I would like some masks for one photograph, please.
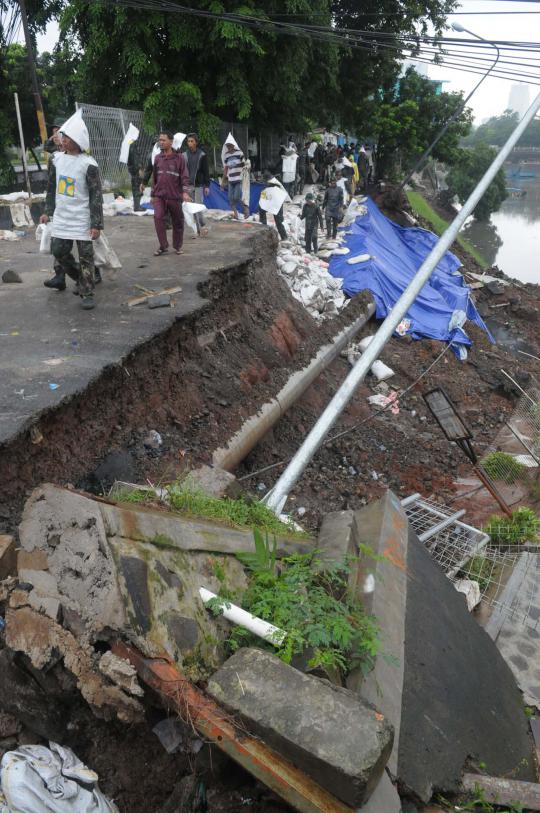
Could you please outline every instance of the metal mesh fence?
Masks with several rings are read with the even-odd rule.
[[[100,168],[104,190],[109,191],[116,188],[128,189],[130,185],[130,179],[126,165],[119,162],[121,144],[130,123],[134,124],[140,132],[138,143],[138,154],[143,162],[151,152],[153,141],[153,136],[145,131],[143,125],[143,112],[138,110],[126,110],[118,108],[100,106],[77,102],[76,107],[82,110],[83,117],[89,132],[90,140],[90,149]]]
[[[533,379],[532,383],[524,392],[520,398],[509,422],[509,426],[533,458],[540,464],[540,386],[537,381]]]

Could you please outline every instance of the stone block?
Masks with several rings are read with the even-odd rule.
[[[31,584],[36,592],[43,596],[49,596],[59,598],[57,581],[53,575],[47,571],[41,570],[19,569],[19,582],[26,584]]]
[[[164,307],[170,307],[171,303],[171,296],[167,294],[160,294],[148,298],[147,301],[148,308],[153,309]]]
[[[133,611],[133,619],[134,625],[139,633],[142,634],[149,632],[151,625],[152,608],[150,599],[148,583],[148,567],[145,561],[142,559],[134,557],[122,556],[120,559],[120,570],[125,582],[127,591]]]
[[[5,579],[15,574],[16,570],[16,560],[15,543],[13,537],[9,535],[0,534],[0,581]]]
[[[204,465],[199,468],[188,473],[182,484],[185,489],[199,490],[212,497],[220,498],[227,497],[234,499],[238,498],[242,494],[242,489],[234,475],[218,467],[212,467]]]
[[[27,551],[22,549],[17,551],[17,568],[19,572],[22,570],[48,570],[48,559],[46,551],[37,549],[32,551]]]
[[[211,678],[208,685],[208,692],[232,713],[240,715],[249,730],[311,777],[321,786],[345,803],[356,809],[365,803],[379,782],[392,748],[393,728],[386,718],[354,693],[300,672],[269,653],[258,649],[243,648],[233,655]]]
[[[60,620],[62,607],[60,601],[56,598],[52,596],[44,596],[42,595],[34,589],[28,594],[28,602],[31,607],[44,614],[55,621]]]
[[[25,606],[29,606],[29,591],[22,589],[16,589],[11,592],[9,599],[9,607],[15,609]]]

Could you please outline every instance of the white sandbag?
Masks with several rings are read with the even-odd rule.
[[[296,262],[288,261],[290,262],[286,262],[284,266],[282,267],[282,271],[284,274],[291,275],[294,273],[297,267],[297,263]]]
[[[358,255],[354,257],[348,258],[347,263],[352,265],[354,264],[363,263],[368,261],[371,259],[371,255],[367,254],[361,254],[363,255]]]
[[[5,752],[0,765],[0,787],[5,799],[6,806],[8,813],[119,813],[116,805],[104,796],[97,786],[98,776],[84,765],[70,749],[50,742],[49,748],[39,745],[22,745],[17,750]]]
[[[37,227],[35,232],[36,240],[40,242],[39,252],[43,254],[51,254],[51,242],[53,223],[50,221],[45,224],[40,223]]]
[[[207,210],[205,205],[192,202],[185,202],[182,204],[182,208],[184,216],[185,224],[190,228],[196,233],[197,231],[197,225],[195,220],[194,215]]]
[[[383,362],[379,359],[373,363],[371,369],[371,373],[376,377],[379,382],[387,379],[391,377],[395,374],[394,371]]]
[[[364,352],[367,348],[373,339],[375,335],[370,335],[365,337],[357,344],[362,352]]]
[[[10,212],[14,228],[23,228],[27,226],[33,226],[34,224],[30,211],[30,207],[24,203],[16,203],[10,205]]]
[[[279,211],[288,197],[286,190],[279,187],[269,186],[264,189],[261,193],[259,201],[259,205],[262,210],[270,213],[275,216]]]
[[[368,402],[373,406],[382,408],[386,406],[388,402],[388,397],[381,393],[377,393],[379,394],[372,395],[367,398]]]
[[[111,247],[104,233],[102,232],[97,240],[93,241],[94,255],[95,264],[101,268],[118,269],[122,267],[121,263],[115,252]]]
[[[350,249],[346,247],[341,247],[343,248],[336,248],[331,251],[331,255],[337,256],[346,255],[350,253]]]

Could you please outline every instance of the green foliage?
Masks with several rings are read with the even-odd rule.
[[[254,500],[224,498],[220,499],[209,496],[200,490],[171,486],[168,490],[171,507],[175,510],[196,517],[202,517],[219,521],[234,527],[243,527],[260,528],[272,533],[306,537],[303,532],[298,532],[293,525],[281,522],[271,510],[258,501]]]
[[[460,150],[458,156],[456,156],[446,179],[450,192],[456,195],[461,203],[465,202],[497,155],[497,151],[493,148],[480,142],[473,147]],[[492,213],[497,211],[507,196],[505,174],[501,168],[477,205],[473,215],[476,219],[482,221],[487,221]]]
[[[464,801],[460,801],[459,805],[455,805],[447,799],[439,795],[437,801],[450,810],[469,811],[476,813],[525,813],[525,809],[520,801],[511,801],[503,805],[493,804],[486,799],[485,791],[480,785],[476,785],[472,797]]]
[[[439,133],[443,126],[461,105],[463,100],[460,93],[437,92],[436,84],[409,67],[404,76],[386,90],[377,94],[370,106],[370,128],[377,141],[377,172],[379,176],[394,177],[400,172],[396,162],[401,161],[403,172],[408,169]],[[455,160],[460,139],[469,131],[472,119],[471,109],[466,108],[435,147],[433,157],[451,164]]]
[[[482,467],[491,478],[495,480],[501,480],[509,484],[523,478],[527,471],[527,467],[518,461],[511,455],[503,452],[497,451],[486,456],[481,462]]]
[[[478,127],[465,139],[463,143],[469,146],[482,143],[494,146],[502,146],[507,140],[519,121],[519,113],[507,110],[502,115],[492,117],[486,122]],[[518,142],[518,146],[532,147],[536,147],[540,146],[540,120],[537,118],[530,123]]]
[[[253,532],[254,538],[255,552],[251,553],[237,553],[237,558],[248,568],[253,572],[259,574],[275,574],[277,558],[277,544],[275,536],[271,545],[268,533],[264,535],[259,528],[255,528]]]
[[[307,651],[310,656],[309,664],[313,667],[320,667],[330,673],[340,673],[343,677],[352,669],[359,667],[366,673],[371,669],[380,645],[376,619],[366,614],[362,606],[348,590],[351,561],[332,568],[322,562],[316,552],[292,555],[276,562],[274,549],[260,535],[256,545],[260,552],[250,564],[252,572],[247,589],[242,598],[242,605],[244,609],[286,631],[287,636],[276,652],[287,664],[296,656]],[[231,650],[253,643],[259,647],[262,643],[243,628],[234,627],[230,637]],[[241,555],[241,561],[246,563],[246,557]]]
[[[493,564],[486,558],[482,556],[474,556],[462,570],[460,576],[474,581],[478,582],[480,591],[482,595],[486,592],[489,587],[492,577]]]
[[[417,216],[427,221],[436,234],[441,235],[448,227],[449,223],[437,214],[431,206],[420,193],[409,189],[406,193],[410,205]],[[488,268],[489,264],[476,248],[466,239],[458,234],[457,242],[462,249],[466,252],[484,269]]]
[[[517,545],[536,540],[539,528],[539,522],[533,510],[526,507],[520,507],[512,512],[512,517],[493,515],[484,530],[490,535],[492,545]]]

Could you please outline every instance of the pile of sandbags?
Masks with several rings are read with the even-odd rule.
[[[286,241],[280,245],[277,258],[278,270],[287,283],[293,296],[304,305],[310,314],[317,319],[322,319],[337,314],[346,303],[346,298],[341,289],[342,282],[328,274],[328,263],[313,254],[307,254],[301,245],[292,243],[292,241]]]

